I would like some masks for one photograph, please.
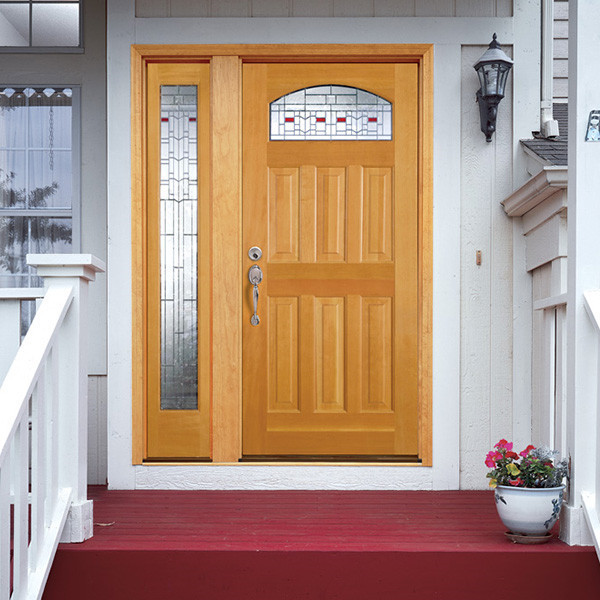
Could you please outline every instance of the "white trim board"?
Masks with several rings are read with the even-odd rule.
[[[349,18],[296,18],[135,18],[135,44],[175,44],[198,43],[206,44],[303,43],[423,43],[477,45],[488,45],[495,31],[502,46],[513,44],[513,18],[505,17],[385,17]]]
[[[209,490],[432,490],[433,484],[430,469],[421,467],[405,467],[389,465],[381,466],[340,466],[248,465],[240,465],[200,466],[135,466],[135,489],[184,489]]]

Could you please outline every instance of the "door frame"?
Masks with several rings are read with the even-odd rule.
[[[224,45],[131,45],[132,224],[132,464],[152,464],[144,461],[146,442],[146,358],[148,350],[147,338],[146,263],[147,250],[146,209],[146,82],[147,64],[151,62],[207,62],[219,67],[211,70],[211,156],[219,156],[219,161],[211,160],[211,197],[220,201],[212,203],[211,226],[212,233],[211,272],[220,274],[212,278],[212,370],[211,397],[219,402],[212,402],[212,464],[237,464],[241,454],[242,375],[242,206],[241,85],[242,65],[246,62],[346,62],[351,63],[400,62],[417,64],[419,69],[418,183],[419,371],[419,463],[409,463],[421,466],[432,466],[432,386],[433,202],[433,44],[264,44]]]

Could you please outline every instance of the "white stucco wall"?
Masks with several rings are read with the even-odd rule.
[[[237,488],[445,489],[486,487],[484,454],[499,437],[525,442],[530,433],[529,389],[530,371],[527,352],[512,364],[513,349],[531,345],[531,289],[522,281],[513,309],[513,272],[522,273],[518,239],[513,255],[513,225],[502,213],[499,202],[527,177],[518,142],[539,127],[539,35],[539,1],[516,0],[513,17],[401,18],[135,18],[133,3],[126,0],[108,0],[108,30],[109,316],[109,485],[114,488],[152,487]],[[434,233],[433,362],[433,467],[326,467],[237,465],[233,466],[131,466],[131,295],[129,54],[131,44],[209,43],[434,43]],[[511,90],[515,102],[508,98],[501,104],[498,133],[489,145],[480,131],[475,94],[478,84],[471,64],[482,54],[494,31],[502,43],[512,46],[516,66]],[[483,250],[483,266],[475,266],[475,250]]]

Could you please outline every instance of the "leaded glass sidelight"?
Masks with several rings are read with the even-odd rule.
[[[198,172],[197,163],[197,87],[193,85],[173,86],[164,84],[161,88],[160,167],[160,237],[161,375],[161,410],[194,410],[198,408],[198,358],[197,269]]]
[[[270,103],[270,140],[392,140],[392,106],[390,102],[375,94],[358,88],[336,85],[322,85],[294,91]]]

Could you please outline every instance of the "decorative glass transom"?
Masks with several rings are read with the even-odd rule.
[[[392,140],[392,104],[383,98],[365,90],[346,86],[334,85],[321,85],[292,92],[270,103],[270,140]]]

